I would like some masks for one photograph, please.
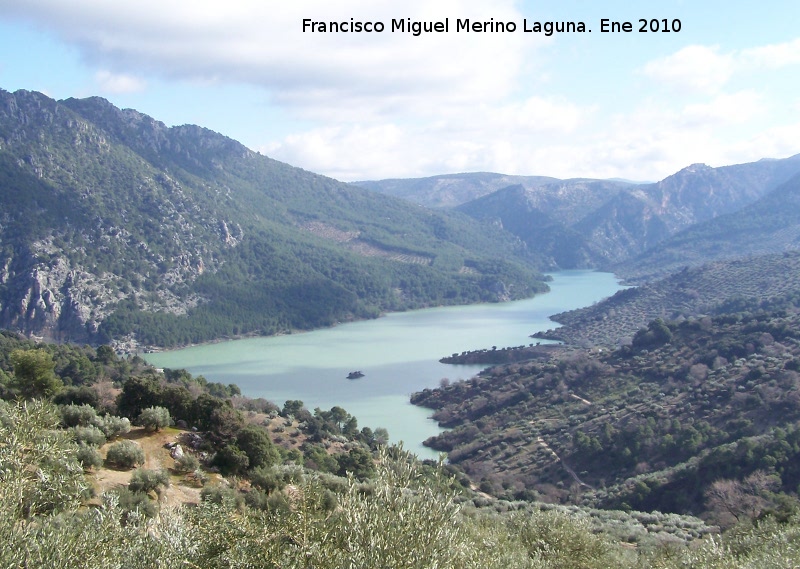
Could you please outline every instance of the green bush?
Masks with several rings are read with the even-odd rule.
[[[97,468],[103,465],[103,460],[95,446],[80,444],[76,456],[78,461],[82,466],[86,470]]]
[[[128,519],[131,513],[137,513],[151,519],[158,513],[158,508],[157,503],[150,499],[145,493],[132,491],[128,488],[118,488],[115,492],[119,506],[122,510],[124,515],[122,519]]]
[[[80,405],[87,404],[94,408],[97,408],[99,401],[96,389],[85,385],[79,386],[70,386],[65,389],[53,397],[53,402],[58,405]]]
[[[127,433],[131,431],[131,425],[128,418],[109,415],[97,418],[95,425],[103,431],[109,441],[110,440]]]
[[[160,496],[164,490],[170,486],[170,478],[169,473],[165,470],[155,470],[140,468],[133,472],[128,487],[132,492],[139,492],[147,494],[153,492]]]
[[[236,437],[236,445],[240,449],[247,455],[250,468],[269,466],[278,462],[281,456],[264,428],[254,425],[248,425],[239,431]]]
[[[339,465],[338,474],[344,476],[350,473],[361,481],[374,475],[375,471],[374,459],[370,453],[361,447],[351,448],[347,453],[343,453],[335,457]]]
[[[532,560],[536,560],[553,569],[583,569],[615,567],[624,566],[620,554],[620,550],[605,536],[593,534],[587,523],[569,516],[554,512],[541,512],[533,515],[520,514],[512,518],[510,525],[511,532],[523,546]]]
[[[256,489],[255,488],[244,494],[244,501],[247,506],[255,510],[269,510],[268,502],[269,500],[269,495],[262,490]]]
[[[80,504],[88,488],[82,468],[76,457],[78,447],[67,432],[57,429],[60,419],[57,409],[50,404],[38,400],[16,404],[0,404],[0,471],[0,520],[11,523],[37,515],[74,509]],[[0,535],[7,535],[0,530]]]
[[[83,427],[79,426],[70,429],[77,443],[82,443],[86,445],[97,447],[102,446],[106,441],[106,437],[103,431],[94,426],[87,426]]]
[[[234,444],[229,444],[220,449],[216,454],[211,465],[218,467],[221,472],[226,475],[233,475],[245,473],[249,465],[249,460],[246,454]]]
[[[71,404],[60,407],[61,423],[66,427],[71,427],[80,426],[85,427],[94,424],[98,419],[96,410],[88,404],[78,405]]]
[[[140,414],[137,421],[140,425],[144,426],[147,431],[159,431],[164,428],[168,427],[171,423],[171,419],[169,411],[165,407],[156,406],[144,409]]]
[[[285,484],[281,477],[270,467],[265,467],[261,466],[250,470],[248,476],[253,486],[259,488],[267,493],[271,493],[276,490],[279,490],[285,486]]]
[[[204,487],[201,491],[201,499],[205,502],[221,505],[225,505],[229,507],[240,507],[244,502],[240,493],[227,486],[219,484]]]
[[[124,440],[113,444],[109,447],[106,458],[107,462],[119,468],[129,469],[139,465],[144,464],[145,460],[144,452],[138,444],[129,440]]]
[[[179,459],[175,460],[175,469],[179,472],[186,473],[193,472],[199,468],[200,466],[198,459],[193,455],[188,453],[184,453]]]
[[[11,352],[10,357],[14,372],[11,383],[11,387],[16,390],[25,399],[43,398],[50,398],[63,389],[63,383],[54,373],[54,364],[51,353],[44,349],[23,350],[18,349]]]

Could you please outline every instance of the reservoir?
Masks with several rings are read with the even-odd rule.
[[[442,431],[429,417],[432,411],[409,404],[410,393],[438,386],[443,378],[453,381],[470,378],[486,366],[457,366],[438,363],[441,357],[468,350],[525,345],[535,342],[529,335],[557,326],[547,317],[556,313],[590,305],[611,295],[622,288],[612,273],[577,270],[552,273],[551,292],[522,301],[436,308],[389,314],[378,319],[342,324],[332,328],[280,336],[241,339],[146,355],[150,363],[161,368],[184,368],[211,381],[237,384],[245,396],[266,398],[281,406],[288,399],[301,399],[310,411],[317,407],[326,410],[338,405],[357,418],[359,427],[387,428],[391,442],[403,441],[406,448],[424,458],[436,458],[436,453],[422,446],[423,440]],[[346,379],[349,373],[358,370],[365,374],[361,379]]]

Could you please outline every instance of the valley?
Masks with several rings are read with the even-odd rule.
[[[401,542],[420,539],[419,527],[457,529],[438,545],[462,538],[463,551],[487,551],[477,543],[500,540],[522,560],[538,554],[525,536],[559,527],[610,554],[592,554],[608,567],[635,548],[639,565],[650,566],[670,547],[688,557],[715,532],[734,540],[737,531],[794,531],[800,511],[800,218],[800,155],[721,167],[692,164],[657,182],[476,173],[345,183],[279,162],[199,125],[167,126],[157,119],[96,97],[56,100],[35,91],[0,92],[0,425],[5,435],[29,437],[12,453],[0,444],[25,500],[4,499],[9,520],[34,520],[58,534],[68,514],[90,527],[98,521],[77,511],[87,503],[108,514],[109,536],[135,530],[139,519],[201,532],[234,519],[253,544],[261,526],[282,537],[265,541],[274,555],[287,557],[300,533],[287,533],[293,524],[311,524],[322,532],[308,543],[342,557],[349,546],[325,541],[330,531],[351,531],[365,512],[404,512],[386,522],[382,536],[415,518]],[[148,455],[131,474],[112,457],[129,443],[147,446]],[[181,463],[158,445],[185,435],[197,445]],[[20,544],[49,544],[24,531],[23,522],[3,528]],[[59,494],[46,477],[27,474],[52,470],[65,481]],[[200,505],[167,515],[181,498]],[[88,479],[112,501],[89,496]],[[57,460],[44,460],[48,432]],[[563,541],[547,551],[567,551]],[[0,492],[12,487],[0,476]]]

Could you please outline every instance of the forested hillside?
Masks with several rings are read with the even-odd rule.
[[[381,311],[435,305],[521,298],[547,289],[534,269],[540,262],[535,254],[496,228],[484,227],[464,215],[427,211],[403,201],[360,189],[271,160],[221,135],[191,124],[172,128],[133,110],[121,110],[100,98],[55,101],[37,92],[0,93],[0,201],[3,210],[0,242],[0,325],[28,333],[91,342],[121,340],[167,346],[248,333],[264,334],[329,325],[341,320],[376,316]]]
[[[781,499],[775,492],[794,495],[800,480],[796,466],[800,451],[800,316],[794,303],[791,311],[744,313],[685,320],[679,324],[657,320],[635,335],[632,345],[610,351],[573,349],[544,362],[518,363],[491,369],[472,380],[416,394],[414,403],[436,409],[434,417],[451,429],[425,444],[449,452],[449,460],[482,481],[482,487],[494,494],[615,507],[725,516],[730,514],[714,497],[714,484],[723,479],[745,485],[749,476],[759,475],[763,484],[748,495],[763,510],[781,507]]]
[[[721,261],[683,270],[659,280],[621,291],[609,298],[590,306],[554,315],[550,318],[563,326],[536,334],[535,337],[552,339],[584,347],[600,345],[613,346],[630,342],[636,332],[647,325],[652,319],[661,318],[667,320],[733,311],[769,308],[784,308],[796,301],[800,287],[800,252],[785,253]]]

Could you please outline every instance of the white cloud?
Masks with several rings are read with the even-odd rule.
[[[800,38],[791,41],[783,43],[764,46],[743,50],[741,54],[741,59],[745,62],[758,67],[779,68],[791,65],[796,65],[800,64]]]
[[[728,148],[726,159],[733,163],[757,160],[764,157],[777,158],[786,157],[800,153],[800,122],[796,122],[772,127],[759,132],[752,136],[740,141],[736,141]]]
[[[691,127],[706,125],[710,126],[742,123],[750,120],[765,110],[763,97],[753,90],[746,90],[730,94],[720,94],[708,102],[688,104],[681,114],[685,125]]]
[[[755,160],[765,156],[784,157],[800,152],[800,124],[788,124],[762,131],[761,120],[768,111],[763,97],[753,89],[730,94],[719,94],[677,107],[668,106],[658,99],[646,100],[635,107],[610,117],[602,116],[601,109],[580,107],[566,102],[535,98],[500,106],[451,109],[441,122],[422,122],[416,125],[391,123],[375,125],[360,124],[313,128],[262,148],[264,152],[278,159],[345,180],[425,176],[451,172],[489,171],[526,175],[536,174],[560,177],[620,177],[634,179],[659,180],[692,163],[702,162],[717,166]]]
[[[544,157],[540,164],[534,157],[543,153],[537,150],[545,140],[549,144],[573,135],[592,112],[567,102],[532,97],[521,101],[493,106],[485,105],[475,107],[456,105],[443,110],[433,120],[404,123],[356,123],[314,128],[262,147],[261,151],[275,158],[345,180],[400,176],[423,176],[445,172],[487,170],[514,173],[530,173],[532,169],[543,172],[552,166]]]
[[[413,0],[401,4],[387,0],[307,0],[289,3],[248,0],[226,2],[187,0],[142,0],[136,3],[98,0],[11,0],[4,2],[7,13],[28,18],[55,31],[63,39],[78,46],[83,57],[93,65],[140,74],[154,73],[166,78],[245,83],[268,88],[276,102],[297,107],[299,112],[314,112],[321,101],[331,108],[345,108],[368,101],[371,112],[387,112],[386,100],[414,106],[431,97],[438,101],[459,102],[502,98],[513,89],[525,56],[544,42],[516,33],[472,34],[452,32],[456,17],[522,21],[513,0],[500,0],[489,5],[481,0],[451,0],[433,3]],[[390,30],[392,18],[438,22],[450,17],[451,33],[445,34],[378,33],[302,33],[303,18],[319,21],[382,21]]]
[[[733,74],[735,61],[731,54],[720,54],[718,46],[690,45],[668,56],[648,62],[641,71],[654,81],[667,84],[676,90],[686,90],[694,92],[714,92],[720,90]]]
[[[653,60],[645,64],[640,72],[657,82],[669,85],[675,90],[682,90],[697,93],[718,93],[735,74],[764,68],[775,69],[800,64],[800,38],[791,41],[722,53],[718,46],[691,45],[667,56]]]
[[[390,26],[392,17],[429,21],[460,18],[522,21],[524,3],[512,0],[442,0],[434,3],[424,0],[300,0],[293,2],[182,0],[110,3],[106,0],[0,0],[4,17],[26,18],[72,44],[95,72],[95,87],[106,93],[129,93],[150,86],[150,91],[179,79],[198,86],[244,84],[260,89],[270,108],[279,110],[284,134],[261,134],[248,114],[249,140],[267,140],[256,148],[278,159],[345,180],[483,170],[522,174],[658,179],[696,161],[718,164],[749,154],[780,156],[800,150],[794,118],[780,117],[790,126],[772,127],[779,108],[792,108],[762,73],[749,89],[734,80],[750,72],[763,72],[800,63],[800,40],[729,51],[717,46],[689,45],[631,71],[622,62],[603,76],[614,77],[614,86],[592,78],[583,84],[559,65],[572,61],[587,39],[569,35],[547,38],[525,33],[445,34],[302,33],[302,18],[321,21],[378,20]],[[613,90],[617,98],[603,96]]]
[[[117,94],[128,93],[143,91],[146,87],[146,81],[128,74],[115,74],[104,70],[98,71],[95,75],[95,80],[101,92]]]

